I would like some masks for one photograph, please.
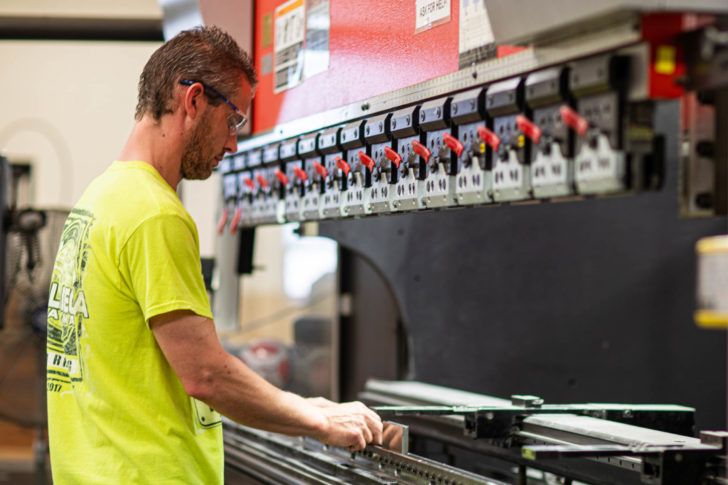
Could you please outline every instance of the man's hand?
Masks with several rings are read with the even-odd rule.
[[[382,440],[382,430],[383,426],[380,417],[373,411],[359,401],[339,404],[324,400],[313,403],[319,407],[324,414],[328,424],[322,436],[316,437],[325,443],[336,446],[347,447],[352,450],[363,450],[368,443],[381,444]]]
[[[305,399],[308,403],[321,408],[335,406],[339,404],[323,397],[311,397]]]

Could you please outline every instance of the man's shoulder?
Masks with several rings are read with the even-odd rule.
[[[174,191],[160,177],[156,177],[145,170],[126,169],[122,170],[113,170],[113,166],[94,180],[89,186],[76,207],[76,210],[82,210],[89,214],[97,223],[113,232],[115,236],[123,240],[130,236],[138,227],[148,221],[168,220],[172,223],[194,224],[191,218]]]
[[[116,163],[91,183],[87,191],[89,201],[97,206],[102,206],[128,213],[137,211],[142,214],[167,213],[186,215],[186,211],[177,195],[153,169],[140,162],[126,162],[122,164]]]

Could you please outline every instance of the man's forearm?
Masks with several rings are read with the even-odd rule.
[[[241,361],[224,350],[220,344],[212,321],[187,311],[175,311],[150,319],[151,328],[162,351],[188,394],[204,402],[222,414],[240,423],[265,430],[293,435],[310,435],[327,443],[361,450],[369,442],[381,442],[382,420],[371,410],[359,402],[338,404],[334,403],[308,400],[294,394],[280,390],[255,373]]]
[[[193,396],[209,405],[220,413],[241,424],[269,431],[292,435],[305,435],[320,437],[326,434],[327,420],[320,408],[313,405],[305,399],[295,394],[283,391],[270,384],[234,356],[227,353],[216,358],[217,362],[210,363],[209,376],[198,395]]]

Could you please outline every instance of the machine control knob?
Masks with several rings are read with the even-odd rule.
[[[521,114],[516,116],[516,123],[520,131],[531,140],[534,144],[538,144],[540,140],[542,134],[542,130],[534,123],[525,116]]]
[[[347,178],[351,169],[350,165],[340,157],[336,156],[335,158],[336,166],[340,169],[341,169],[343,173],[345,178]]]
[[[279,169],[275,169],[275,175],[276,177],[281,183],[284,187],[288,185],[289,181],[288,177]]]
[[[237,206],[233,217],[231,221],[230,228],[230,233],[233,234],[237,231],[237,229],[240,219],[242,215],[242,208],[241,206]]]
[[[361,163],[368,168],[370,172],[373,172],[375,167],[375,163],[373,159],[367,155],[362,151],[359,151],[358,154],[359,159]]]
[[[584,137],[589,127],[589,122],[568,105],[562,105],[559,110],[564,123],[576,132],[580,137]]]
[[[479,125],[477,129],[478,134],[481,139],[495,152],[497,152],[501,141],[497,134],[483,125]]]
[[[463,143],[449,133],[443,133],[443,140],[446,146],[456,153],[458,157],[460,157],[465,147],[464,147]]]
[[[229,217],[229,208],[225,207],[222,212],[220,220],[218,221],[217,230],[218,235],[222,235],[224,231],[224,228],[226,224]]]
[[[308,179],[308,174],[299,167],[293,167],[293,170],[297,178],[304,182]]]
[[[411,143],[413,149],[415,153],[424,159],[425,163],[428,163],[431,156],[431,153],[429,149],[421,143],[413,139]]]
[[[316,171],[322,178],[326,178],[328,174],[328,171],[321,163],[317,162],[313,162],[313,166]]]
[[[393,163],[394,163],[398,169],[402,160],[401,156],[394,150],[391,148],[387,146],[384,147],[385,156]]]
[[[256,179],[261,187],[266,188],[270,187],[269,186],[269,183],[262,175],[258,174],[256,175]]]

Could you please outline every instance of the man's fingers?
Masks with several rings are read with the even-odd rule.
[[[359,451],[363,450],[366,446],[366,442],[361,434],[356,435],[356,443],[348,448],[351,450],[354,451]]]
[[[332,445],[347,446],[352,450],[363,450],[368,443],[381,444],[383,427],[380,417],[373,411],[359,401],[346,403],[322,407],[328,415],[332,427],[325,441]],[[319,404],[320,401],[312,401],[312,404]]]
[[[376,444],[381,444],[383,440],[383,429],[382,424],[380,421],[379,426],[375,427],[373,437],[373,442]]]
[[[371,443],[373,439],[373,434],[372,430],[368,427],[366,420],[362,423],[362,434],[366,443]]]
[[[356,402],[357,406],[361,409],[362,416],[364,420],[365,430],[365,436],[368,443],[372,443],[381,444],[382,438],[382,432],[383,426],[380,416],[360,402]]]
[[[383,424],[378,414],[371,410],[372,409],[367,408],[365,418],[370,431],[372,434],[372,438],[373,442],[377,444],[381,444],[382,440]]]

